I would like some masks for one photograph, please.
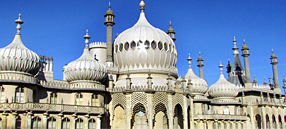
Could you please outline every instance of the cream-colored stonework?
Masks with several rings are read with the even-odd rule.
[[[227,64],[228,80],[223,74],[222,64],[219,65],[221,73],[218,80],[215,84],[209,85],[203,78],[203,60],[201,55],[197,61],[200,73],[199,77],[194,74],[191,64],[192,59],[190,54],[188,60],[189,67],[186,76],[178,77],[177,60],[177,52],[175,44],[175,32],[171,24],[167,33],[150,25],[145,16],[145,2],[141,0],[140,5],[140,17],[135,25],[121,33],[113,40],[112,35],[112,27],[115,23],[113,12],[110,5],[105,15],[105,24],[107,28],[107,37],[106,42],[94,42],[89,44],[89,35],[87,30],[82,43],[85,47],[81,56],[75,57],[74,61],[67,64],[63,67],[63,80],[54,80],[53,75],[53,57],[38,55],[24,46],[20,33],[22,21],[20,14],[17,20],[17,33],[11,44],[0,49],[0,128],[7,129],[105,129],[255,129],[286,128],[286,102],[278,83],[277,56],[273,53],[271,57],[274,79],[274,84],[258,84],[255,79],[252,83],[249,78],[249,50],[245,43],[242,49],[245,71],[241,66],[238,49],[234,37],[234,63],[243,70],[239,71],[233,70],[232,64]],[[21,50],[28,54],[18,55]],[[236,82],[238,77],[242,77],[241,82]],[[286,78],[283,79],[284,86],[286,89]],[[147,33],[141,33],[137,30],[141,30]],[[16,51],[17,55],[11,51]]]

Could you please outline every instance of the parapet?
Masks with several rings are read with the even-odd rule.
[[[106,42],[93,42],[89,44],[89,47],[90,49],[95,48],[107,48],[107,46]]]

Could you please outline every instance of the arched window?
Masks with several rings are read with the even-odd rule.
[[[90,119],[88,125],[88,129],[96,129],[96,123],[94,119]]]
[[[83,100],[83,98],[82,94],[78,93],[75,95],[75,105],[81,105]]]
[[[50,94],[50,103],[53,104],[57,104],[57,93],[54,92]]]
[[[165,42],[164,44],[164,48],[167,52],[168,48],[168,46]]]
[[[134,50],[136,46],[136,44],[133,40],[131,44],[131,49],[133,49]]]
[[[121,43],[119,47],[119,48],[120,53],[123,49],[123,44]]]
[[[15,125],[16,129],[21,129],[21,117],[19,115],[16,120],[16,121]]]
[[[227,129],[227,123],[225,121],[224,125],[224,129]]]
[[[156,49],[157,46],[155,41],[152,41],[151,46],[153,49]]]
[[[124,45],[125,50],[127,51],[129,48],[129,43],[127,41]]]
[[[70,129],[70,120],[68,118],[64,118],[62,121],[62,129]]]
[[[144,45],[145,47],[145,49],[149,49],[150,45],[149,41],[145,41]]]
[[[98,101],[98,95],[96,94],[92,94],[91,102],[91,106],[99,106]]]
[[[48,129],[56,129],[56,119],[52,117],[48,119],[47,128]]]
[[[83,129],[83,120],[79,118],[78,120],[77,118],[75,125],[75,129]]]
[[[32,120],[32,124],[31,129],[41,129],[41,119],[40,118],[36,116],[36,118],[35,116]]]
[[[160,42],[159,41],[158,46],[159,50],[162,50],[163,46],[164,45]]]
[[[24,88],[22,87],[18,87],[16,88],[15,97],[15,102],[18,103],[23,103],[24,99]]]
[[[3,103],[4,103],[5,100],[4,95],[4,87],[2,86],[0,86],[0,100],[1,98],[0,102]]]

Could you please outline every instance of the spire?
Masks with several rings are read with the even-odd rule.
[[[191,59],[190,54],[189,52],[189,57],[187,58],[189,66],[189,70],[191,67],[191,63],[192,57]]]
[[[234,43],[234,47],[232,49],[234,50],[233,54],[236,55],[238,55],[240,53],[236,50],[238,50],[238,47],[236,45],[236,39],[235,36],[233,41]]]
[[[220,65],[219,66],[220,70],[220,74],[223,75],[223,66],[221,61],[220,60]]]
[[[17,34],[20,34],[21,26],[22,23],[23,25],[23,21],[21,19],[21,13],[19,13],[19,16],[17,20],[15,20],[15,23],[17,23],[17,28],[16,26],[17,30]]]
[[[109,7],[108,5],[109,9],[110,11],[111,9],[111,5],[109,1]]]
[[[254,78],[253,83],[257,83],[256,76],[254,74]]]
[[[141,12],[144,12],[145,8],[145,5],[144,0],[141,0],[140,4],[139,4]]]
[[[86,38],[85,42],[86,46],[85,44],[85,49],[88,49],[89,40],[87,40],[91,38],[90,37],[88,34],[88,30],[86,30],[86,35],[84,37],[85,40]]]

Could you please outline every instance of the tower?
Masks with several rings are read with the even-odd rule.
[[[109,2],[109,9],[107,10],[105,15],[103,16],[106,18],[104,23],[107,27],[107,52],[106,61],[108,64],[109,65],[113,62],[112,55],[112,26],[115,24],[114,21],[115,14],[114,16],[112,9],[111,11],[111,6]]]
[[[246,85],[245,83],[246,87],[250,87],[248,88],[252,87],[250,77],[249,62],[248,56],[250,55],[249,53],[249,49],[247,45],[246,44],[245,40],[244,39],[244,44],[241,50],[242,51],[242,55],[244,58],[245,75],[246,81]]]
[[[277,63],[278,65],[276,54],[275,56],[274,52],[272,48],[272,54],[270,60],[271,58],[271,62],[273,71],[273,75],[274,87],[274,91],[276,91],[280,93],[281,91],[281,89],[279,87],[278,75],[277,68]]]
[[[170,36],[173,41],[174,43],[176,39],[175,36],[175,32],[173,28],[172,27],[171,20],[170,22],[170,28],[168,30],[167,34]]]
[[[203,78],[203,71],[202,67],[204,66],[202,57],[201,56],[201,52],[199,52],[199,56],[197,61],[198,63],[198,65],[197,65],[199,68],[199,74],[200,78],[204,79]]]

